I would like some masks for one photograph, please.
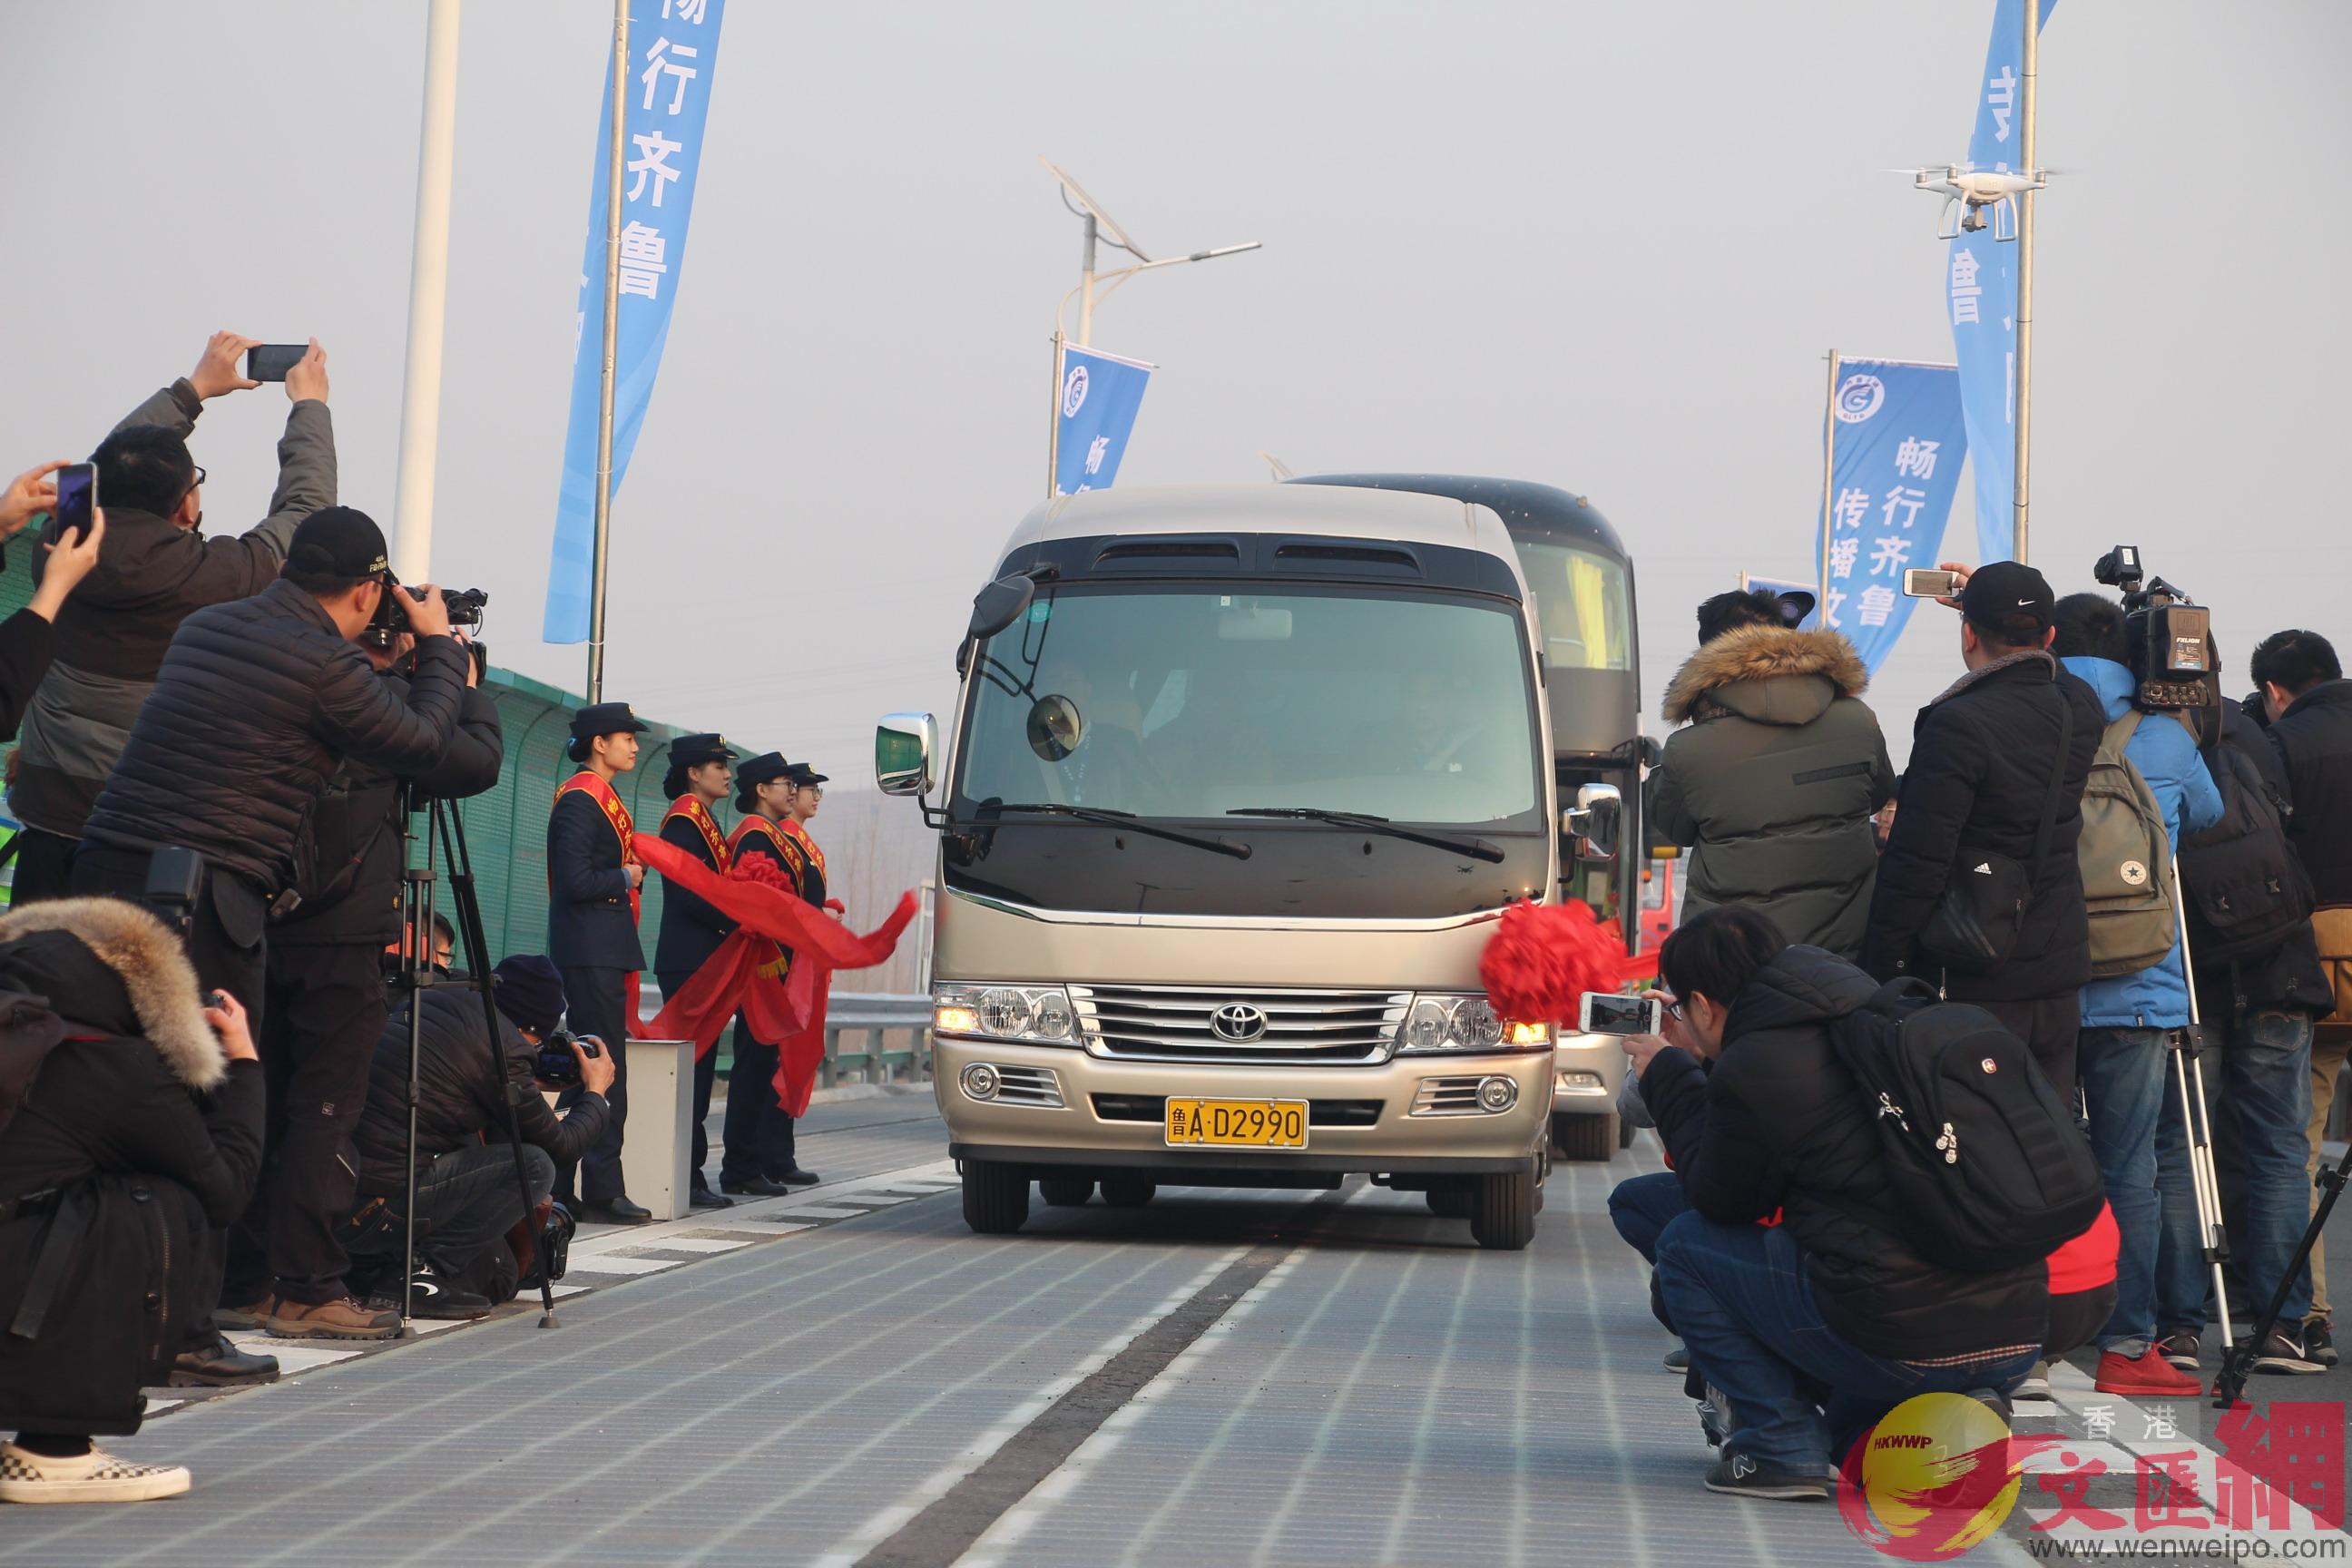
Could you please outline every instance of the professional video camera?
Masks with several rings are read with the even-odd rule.
[[[2144,574],[2137,547],[2118,545],[2099,559],[2093,569],[2095,581],[2121,591],[2130,638],[2130,667],[2137,685],[2136,704],[2145,710],[2183,712],[2201,731],[2217,723],[2221,692],[2209,654],[2210,613],[2172,584]]]
[[[403,585],[386,574],[386,590],[381,597],[375,613],[359,639],[367,646],[383,648],[390,647],[397,636],[410,627],[406,606],[410,602],[422,602],[424,590]],[[477,589],[441,589],[440,594],[453,630],[475,628],[480,626],[488,598],[487,591]]]

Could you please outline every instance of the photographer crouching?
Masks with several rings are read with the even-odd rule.
[[[0,1451],[0,1503],[131,1501],[178,1495],[191,1484],[185,1468],[127,1463],[94,1447],[91,1436],[136,1433],[143,1416],[142,1385],[163,1382],[191,1323],[208,1323],[218,1278],[217,1234],[245,1205],[260,1163],[264,1085],[243,1009],[230,997],[207,1009],[188,960],[167,925],[137,906],[107,899],[42,902],[0,919],[0,1429],[17,1433]],[[42,997],[70,998],[60,1016]]]
[[[380,679],[358,646],[387,589],[385,543],[374,522],[357,510],[331,506],[306,518],[294,531],[283,574],[256,596],[196,611],[179,627],[114,772],[94,806],[72,872],[77,892],[141,898],[158,850],[181,847],[201,858],[205,874],[188,913],[186,942],[200,981],[236,997],[264,1027],[268,922],[299,902],[290,879],[300,827],[347,759],[401,773],[419,773],[441,763],[462,707],[471,661],[449,635],[447,611],[437,591],[408,605],[415,668],[405,687]],[[183,1374],[210,1383],[275,1375],[268,1358],[241,1356],[209,1321],[180,1325],[190,1337]]]
[[[520,1269],[503,1237],[524,1216],[505,1127],[509,1102],[518,1111],[525,1171],[534,1209],[552,1192],[556,1166],[578,1161],[606,1130],[614,1065],[611,1055],[560,1031],[567,998],[553,963],[536,955],[516,955],[496,966],[494,1000],[500,1017],[499,1039],[492,1043],[478,992],[455,986],[423,991],[415,1152],[418,1247],[415,1315],[430,1320],[478,1316],[516,1294]],[[370,1089],[356,1135],[360,1202],[342,1231],[355,1268],[372,1273],[372,1300],[396,1309],[402,1275],[408,1142],[406,1107],[411,1039],[404,1008],[386,1024],[375,1047]],[[558,1117],[539,1091],[543,1088],[580,1089],[567,1114]]]
[[[353,1135],[369,1092],[370,1062],[387,1016],[386,952],[402,940],[401,890],[408,803],[473,796],[496,785],[504,756],[497,707],[478,685],[479,658],[472,657],[457,727],[438,764],[405,774],[356,757],[348,758],[315,806],[296,848],[294,887],[301,900],[269,933],[261,1046],[269,1088],[264,1178],[245,1219],[231,1231],[219,1321],[228,1329],[260,1328],[279,1338],[385,1339],[399,1332],[397,1312],[369,1310],[346,1285],[348,1260],[336,1235],[356,1195]],[[387,591],[360,645],[381,682],[404,694],[415,674],[415,637],[404,629],[409,595]]]

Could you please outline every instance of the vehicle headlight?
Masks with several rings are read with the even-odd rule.
[[[1483,1052],[1511,1048],[1545,1048],[1552,1042],[1548,1024],[1505,1020],[1484,995],[1422,994],[1415,997],[1399,1028],[1400,1053]]]
[[[934,989],[933,1030],[940,1035],[971,1036],[1041,1044],[1078,1045],[1078,1021],[1064,987],[1005,984],[942,985]]]

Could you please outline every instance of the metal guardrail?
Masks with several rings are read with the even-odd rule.
[[[835,992],[828,1003],[824,1059],[818,1077],[821,1088],[843,1083],[877,1083],[928,1079],[930,1062],[929,1029],[932,1002],[929,994],[865,994]],[[660,1007],[660,992],[649,978],[641,996],[642,1012],[649,1016]],[[718,1047],[722,1068],[731,1066],[732,1028],[722,1033]],[[843,1036],[850,1036],[856,1048],[844,1048]]]
[[[826,1020],[825,1056],[818,1081],[823,1088],[844,1082],[876,1083],[927,1079],[929,1075],[932,999],[929,994],[835,994],[830,997]],[[856,1038],[857,1049],[845,1050],[843,1040],[845,1033]]]

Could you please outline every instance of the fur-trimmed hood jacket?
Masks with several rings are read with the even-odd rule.
[[[142,1383],[161,1383],[173,1354],[205,1327],[219,1286],[215,1236],[245,1210],[260,1163],[265,1089],[258,1062],[229,1060],[203,1014],[196,977],[175,936],[143,908],[119,900],[87,899],[36,903],[0,921],[0,1428],[110,1435],[138,1429]]]
[[[1790,942],[1813,944],[1849,959],[1861,946],[1876,866],[1871,816],[1894,795],[1895,779],[1876,719],[1861,699],[1868,671],[1848,640],[1835,632],[1749,626],[1725,634],[1700,647],[1669,684],[1663,713],[1683,726],[1667,742],[1663,763],[1647,783],[1649,824],[1653,838],[1691,850],[1685,911],[1732,902],[1757,906],[1771,916]]]

